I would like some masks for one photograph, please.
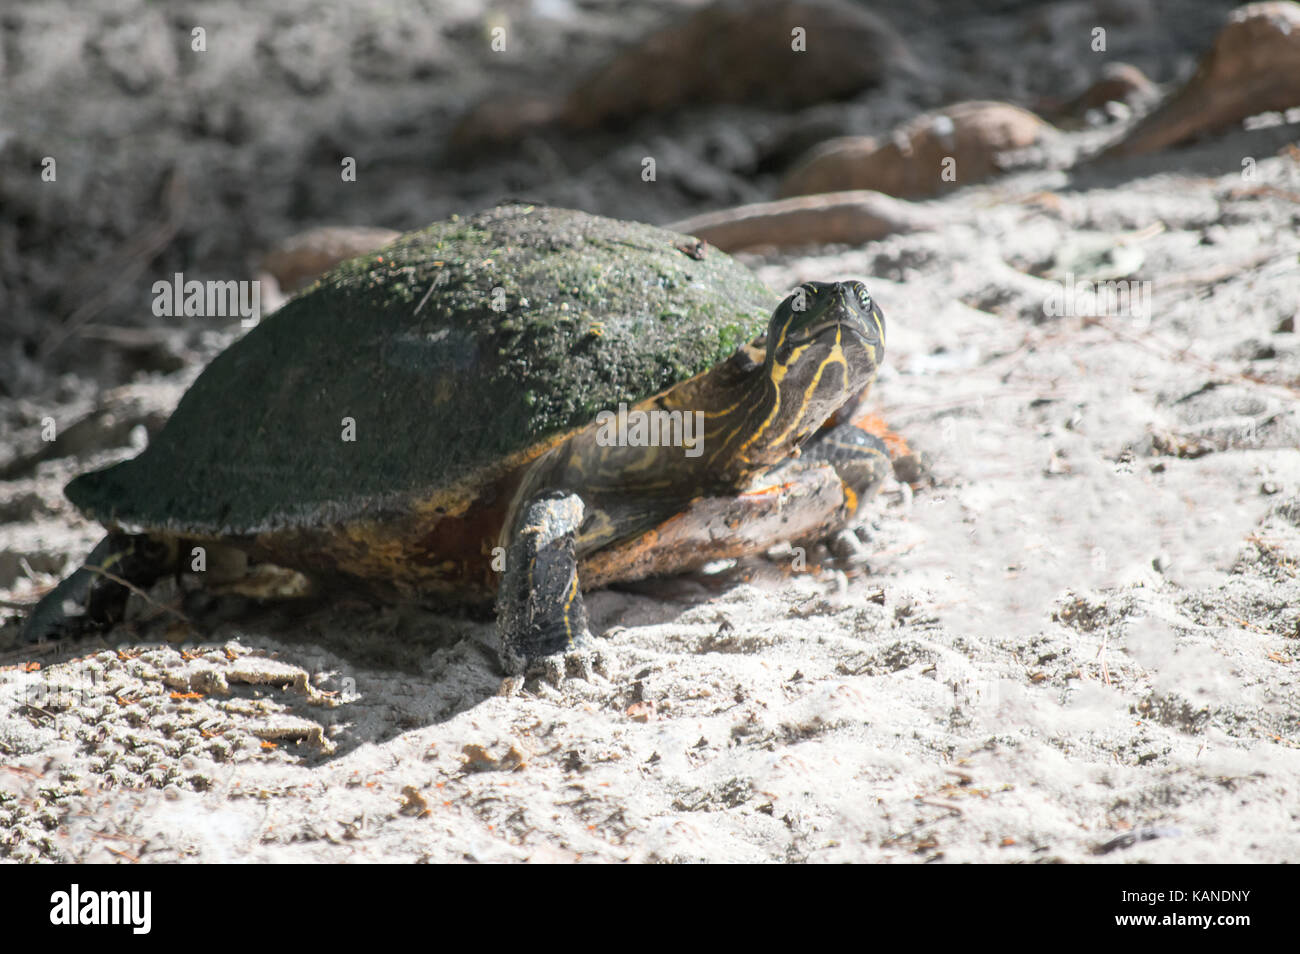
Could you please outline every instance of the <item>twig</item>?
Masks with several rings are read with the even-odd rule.
[[[962,816],[964,813],[961,808],[954,805],[938,802],[923,798],[917,798],[916,801],[920,804],[946,810],[956,817]],[[942,819],[934,819],[935,822]]]
[[[1100,660],[1104,682],[1108,686],[1112,685],[1107,663],[1106,656],[1108,637],[1108,633],[1103,633],[1102,640],[1096,657]]]
[[[142,589],[123,578],[101,567],[87,564],[83,568],[91,572],[97,573],[114,582],[126,588],[131,592],[139,596],[152,606],[174,616],[186,625],[193,626],[193,622],[183,613],[155,600]]]

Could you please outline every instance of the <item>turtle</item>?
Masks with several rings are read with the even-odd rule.
[[[358,592],[377,600],[495,609],[502,665],[513,674],[590,649],[592,637],[582,592],[611,583],[698,569],[711,561],[757,553],[782,542],[825,537],[850,522],[890,469],[889,448],[851,418],[884,361],[885,316],[861,281],[804,282],[780,300],[745,266],[701,241],[658,227],[538,204],[512,203],[433,224],[333,268],[217,355],[186,391],[168,422],[137,457],[73,478],[64,493],[79,510],[109,530],[82,565],[36,604],[23,629],[29,642],[121,620],[129,587],[146,587],[168,574],[206,572],[210,583],[266,566],[290,573],[314,590]]]

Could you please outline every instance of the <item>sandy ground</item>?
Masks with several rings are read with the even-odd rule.
[[[887,487],[866,526],[867,568],[783,576],[771,569],[665,584],[640,593],[599,592],[590,600],[613,677],[501,695],[489,626],[408,611],[329,607],[305,619],[270,618],[222,626],[211,643],[155,647],[135,642],[31,673],[0,672],[6,852],[14,859],[145,860],[836,860],[1281,862],[1300,856],[1297,669],[1300,537],[1300,457],[1295,393],[1300,357],[1296,333],[1275,331],[1296,309],[1297,269],[1292,203],[1263,194],[1234,197],[1240,177],[1149,180],[1048,196],[1037,182],[1008,182],[950,199],[951,230],[759,266],[774,288],[817,275],[865,275],[891,320],[890,360],[877,392],[883,414],[934,460],[932,487]],[[1159,221],[1165,230],[1137,241],[1153,284],[1151,316],[1043,317],[1051,282],[1011,268],[1085,237],[1113,245]],[[1271,158],[1260,169],[1278,184],[1293,167]]]
[[[890,482],[859,529],[866,563],[840,564],[817,550],[800,572],[780,553],[703,575],[590,594],[606,675],[561,684],[505,682],[496,662],[492,624],[340,601],[302,610],[217,604],[203,642],[168,642],[166,620],[143,619],[59,656],[15,653],[12,620],[0,637],[0,858],[16,861],[451,861],[1282,862],[1300,859],[1300,338],[1294,330],[1300,298],[1300,164],[1282,149],[1295,127],[1240,133],[1154,161],[1089,172],[1031,171],[936,200],[944,228],[847,248],[746,258],[774,290],[808,279],[863,277],[889,318],[889,355],[872,403],[932,464],[916,487]],[[85,425],[85,449],[0,483],[0,598],[21,603],[87,551],[100,534],[60,500],[59,487],[73,473],[130,455],[196,372],[194,364],[91,399],[69,386],[64,412],[102,410]],[[1044,308],[1072,281],[1113,278],[1149,283],[1149,310]],[[1257,157],[1258,178],[1243,182],[1240,157]]]

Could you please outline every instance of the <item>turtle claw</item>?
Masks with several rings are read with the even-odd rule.
[[[598,650],[581,647],[576,649],[544,657],[535,662],[535,670],[546,682],[559,689],[572,680],[579,680],[592,685],[598,681],[607,681],[610,673],[608,664],[603,654]]]
[[[528,662],[517,672],[503,680],[498,695],[514,696],[525,690],[542,695],[555,696],[576,692],[581,695],[590,696],[611,679],[616,668],[601,650],[581,646],[577,648],[536,658]]]

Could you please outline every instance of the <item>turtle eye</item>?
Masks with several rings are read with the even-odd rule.
[[[857,297],[859,302],[865,311],[870,311],[872,307],[872,300],[870,295],[866,288],[866,286],[859,282],[854,282]]]

